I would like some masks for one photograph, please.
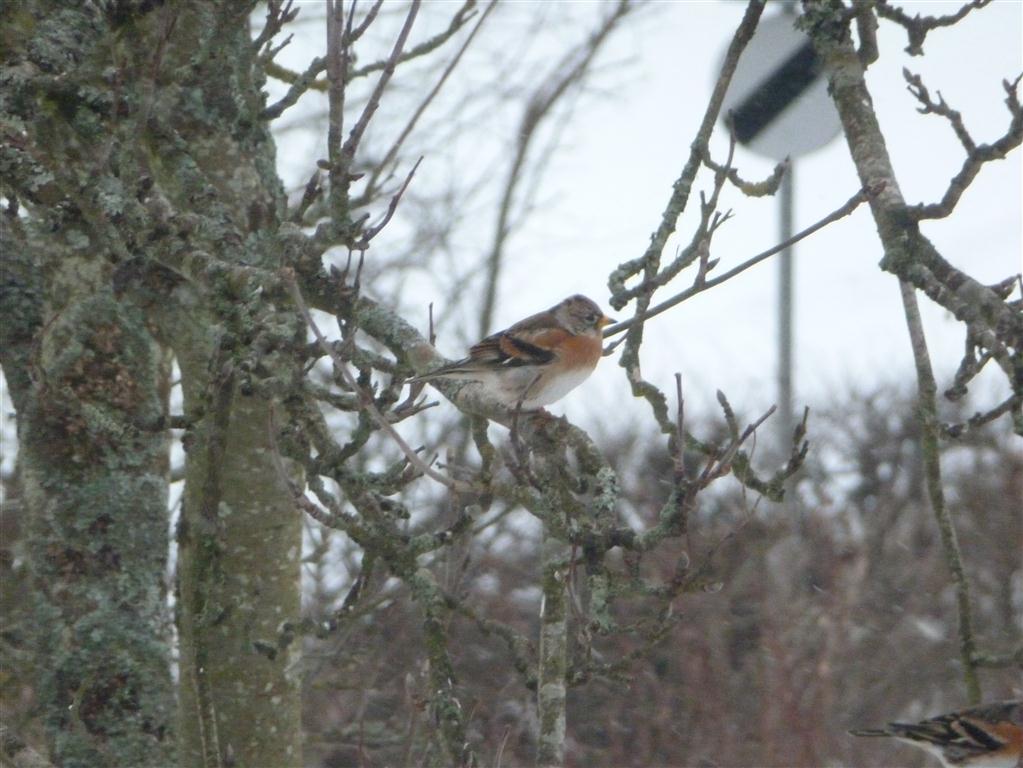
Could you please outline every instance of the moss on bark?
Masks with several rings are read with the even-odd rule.
[[[173,758],[173,699],[170,672],[170,626],[164,583],[168,549],[165,443],[161,434],[149,428],[160,419],[155,348],[138,313],[127,310],[94,281],[96,270],[67,257],[59,268],[77,273],[74,293],[61,296],[62,306],[49,305],[42,311],[49,320],[35,336],[32,376],[13,378],[31,385],[18,392],[21,473],[27,510],[33,587],[36,687],[52,752],[62,766],[166,766]]]
[[[190,420],[186,499],[180,543],[181,759],[184,764],[300,765],[299,686],[288,676],[289,658],[258,653],[255,642],[274,640],[280,624],[299,615],[299,518],[269,459],[265,378],[290,381],[289,359],[279,349],[299,328],[230,270],[281,265],[276,236],[285,206],[272,141],[260,113],[264,105],[248,29],[249,2],[53,4],[25,0],[2,30],[5,49],[0,107],[0,167],[38,236],[27,265],[3,293],[43,307],[27,333],[9,333],[20,345],[13,360],[28,497],[35,517],[34,563],[45,591],[40,626],[50,628],[39,651],[49,670],[40,687],[58,758],[66,765],[161,765],[172,763],[170,648],[160,589],[167,553],[165,433],[151,329],[179,359]],[[206,692],[199,707],[190,698],[197,672]]]

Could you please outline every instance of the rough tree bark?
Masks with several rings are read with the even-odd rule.
[[[157,386],[155,334],[179,359],[186,410],[173,424],[185,428],[187,486],[179,531],[180,761],[182,765],[301,765],[299,691],[287,672],[292,654],[260,650],[299,609],[298,561],[301,545],[298,515],[267,461],[269,405],[251,379],[258,364],[260,380],[287,377],[288,362],[272,354],[280,338],[293,339],[301,325],[275,315],[274,304],[248,292],[243,265],[276,266],[281,255],[273,236],[281,224],[285,199],[278,180],[248,25],[251,2],[118,3],[60,7],[25,1],[6,19],[2,114],[4,194],[28,215],[9,210],[8,228],[24,232],[20,282],[6,283],[20,301],[4,309],[38,319],[34,328],[23,328],[4,365],[16,394],[22,462],[34,531],[33,564],[46,588],[39,608],[48,632],[39,654],[52,665],[39,684],[55,757],[63,765],[168,765],[172,760],[170,657],[161,586],[166,564],[166,426]],[[210,268],[210,253],[219,265],[238,265],[233,274]]]
[[[170,671],[169,619],[163,585],[168,550],[166,442],[160,430],[162,407],[158,392],[158,352],[139,311],[120,304],[111,289],[107,244],[70,199],[93,180],[90,157],[79,145],[89,110],[83,107],[102,68],[95,25],[87,14],[67,9],[45,13],[25,2],[5,22],[8,47],[3,70],[2,160],[5,194],[14,189],[34,208],[34,220],[25,226],[13,206],[4,213],[3,279],[0,324],[3,329],[2,361],[18,414],[19,453],[34,587],[36,691],[52,755],[64,766],[167,765],[173,754],[173,692]],[[45,165],[24,139],[48,147]],[[59,74],[77,68],[76,79],[62,81]]]
[[[18,312],[47,319],[32,335],[4,345],[3,363],[18,410],[21,476],[27,513],[35,616],[36,691],[54,756],[65,766],[166,765],[172,757],[173,698],[169,661],[169,619],[163,582],[168,551],[166,441],[154,428],[163,415],[157,388],[158,356],[140,313],[119,305],[103,277],[102,260],[88,249],[51,247],[45,260],[32,262],[53,271],[42,293],[17,295],[15,260],[25,265],[25,252],[16,246],[7,252],[0,324],[9,330],[19,327]]]

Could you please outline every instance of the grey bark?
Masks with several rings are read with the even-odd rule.
[[[53,241],[47,258],[33,262],[53,269],[49,290],[32,289],[25,250],[5,249],[1,325],[5,327],[3,363],[18,410],[19,462],[26,511],[32,588],[34,679],[50,751],[62,766],[165,766],[172,758],[173,699],[169,661],[169,620],[163,583],[168,549],[165,441],[149,426],[160,422],[161,406],[157,391],[158,357],[139,313],[120,306],[104,283],[98,258],[77,256]]]
[[[299,614],[299,519],[268,458],[269,379],[280,392],[289,379],[288,358],[276,351],[300,329],[246,282],[247,264],[276,269],[281,252],[275,239],[285,209],[268,128],[258,117],[264,105],[248,29],[249,2],[215,2],[87,4],[82,7],[23,2],[5,11],[4,99],[0,113],[4,194],[29,212],[24,242],[38,245],[6,291],[34,307],[35,316],[12,305],[13,335],[20,343],[3,360],[18,411],[26,499],[33,516],[33,563],[42,590],[40,625],[50,628],[40,649],[40,694],[56,761],[64,765],[168,765],[173,761],[172,694],[162,580],[167,560],[166,433],[156,374],[159,360],[151,332],[174,351],[181,367],[186,400],[187,488],[179,535],[180,759],[184,765],[301,765],[298,685],[287,675],[291,654],[259,651],[274,645],[279,625]],[[21,231],[22,219],[9,217],[10,231]]]
[[[13,207],[4,213],[1,313],[2,361],[18,416],[19,455],[32,590],[25,598],[33,613],[32,676],[49,750],[62,766],[166,766],[173,758],[173,692],[170,671],[169,618],[163,584],[168,550],[166,448],[161,431],[157,349],[140,312],[119,302],[111,289],[108,247],[69,200],[90,179],[89,167],[69,167],[68,156],[82,152],[76,144],[87,110],[78,111],[94,68],[95,24],[90,15],[68,11],[44,14],[27,2],[5,10],[0,130],[3,140],[0,161],[5,196],[19,195],[33,210],[27,221]],[[80,64],[82,80],[60,81],[60,74]],[[40,159],[33,143],[45,144],[51,155]]]
[[[543,601],[540,619],[540,634],[537,699],[539,724],[537,766],[547,768],[563,765],[565,755],[568,648],[568,550],[563,543],[552,537],[545,527],[542,578]]]

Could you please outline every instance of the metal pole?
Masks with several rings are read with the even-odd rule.
[[[793,250],[790,246],[780,253],[778,308],[779,313],[778,332],[778,396],[780,444],[783,451],[787,451],[793,428],[793,322],[794,300],[793,269]],[[779,235],[782,242],[793,236],[794,162],[790,161],[789,166],[781,182],[779,213]]]

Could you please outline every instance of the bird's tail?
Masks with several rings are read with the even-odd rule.
[[[915,742],[920,742],[942,746],[963,740],[963,734],[956,730],[952,730],[946,722],[940,721],[925,721],[921,723],[906,723],[892,722],[884,729],[867,729],[850,731],[851,734],[859,736],[887,736]],[[978,736],[970,732],[969,736],[973,741],[978,741]],[[972,729],[982,733],[980,729]]]
[[[463,359],[441,367],[433,371],[422,374],[412,377],[407,380],[408,383],[428,382],[432,380],[448,378],[473,378],[478,373],[478,369],[472,366],[469,359]]]
[[[851,735],[862,737],[891,737],[896,735],[885,729],[852,729],[847,732]]]
[[[438,373],[434,372],[424,374],[418,375],[408,378],[405,382],[411,384],[423,382],[428,382],[438,377]]]

